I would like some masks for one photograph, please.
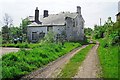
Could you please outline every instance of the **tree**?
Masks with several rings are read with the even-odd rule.
[[[20,25],[20,29],[22,33],[23,38],[26,40],[27,40],[27,25],[29,25],[31,23],[28,18],[24,18],[26,19],[22,19],[22,23]]]
[[[90,28],[84,28],[84,32],[86,36],[91,36],[93,32],[94,31]]]
[[[10,31],[12,38],[18,37],[22,36],[22,33],[19,27],[15,27],[13,26],[9,28],[10,30]]]
[[[106,42],[107,46],[110,45],[120,45],[120,20],[118,20],[118,21],[114,23],[111,19],[111,17],[108,17],[108,19],[103,26],[95,26],[94,31],[94,37],[97,39],[102,38],[106,39]]]
[[[10,40],[9,29],[7,25],[6,25],[2,27],[2,40],[3,38],[2,42],[5,43],[9,42],[10,41],[9,38]]]
[[[49,31],[45,36],[44,38],[45,42],[52,43],[54,42],[55,33],[53,31]]]
[[[5,25],[2,27],[2,33],[3,43],[11,42],[10,41],[10,31],[9,27],[11,26],[13,21],[11,17],[6,13],[5,14],[3,18],[4,22]]]
[[[5,25],[9,27],[10,26],[13,24],[13,21],[11,17],[6,13],[5,13],[4,17],[3,17]]]

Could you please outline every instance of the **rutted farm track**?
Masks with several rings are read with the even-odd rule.
[[[69,62],[70,58],[71,58],[82,49],[86,47],[88,45],[84,45],[84,46],[74,49],[74,50],[62,57],[61,57],[55,61],[53,62],[52,62],[45,67],[41,69],[35,71],[30,74],[23,77],[24,78],[57,78],[58,75],[64,67],[66,63],[67,64]],[[99,61],[98,58],[97,53],[97,49],[99,45],[98,42],[89,52],[87,56],[86,57],[86,58],[81,65],[78,72],[74,77],[75,78],[97,78],[100,71]]]
[[[100,66],[98,57],[97,53],[97,49],[99,45],[99,43],[95,43],[97,44],[91,49],[86,57],[86,58],[83,62],[79,68],[79,70],[77,74],[76,74],[74,78],[98,78],[100,74]]]
[[[62,57],[61,57],[55,61],[53,62],[52,62],[45,67],[36,71],[35,71],[30,74],[23,77],[24,78],[56,78],[59,73],[62,69],[66,63],[68,63],[71,57],[72,57],[78,52],[82,49],[86,47],[88,45],[84,45],[84,46],[77,48],[73,50],[69,53],[65,55]]]
[[[26,78],[57,78],[59,74],[63,69],[68,62],[70,62],[70,59],[76,54],[84,48],[86,49],[87,48],[85,47],[89,45],[83,45],[82,47],[79,47],[73,50],[67,54],[65,54],[65,55],[50,63],[42,68],[38,69],[39,70],[34,71],[27,75],[22,77],[21,79]],[[97,44],[92,48],[91,49],[87,55],[85,59],[80,66],[77,73],[76,74],[73,78],[98,78],[98,76],[100,72],[100,68],[99,61],[97,53],[97,49],[99,45],[99,43],[95,43]],[[18,48],[7,50],[9,48],[4,48],[4,52],[7,52],[5,51],[10,52],[8,51],[12,52],[15,52],[19,50]],[[4,54],[3,51],[2,54]]]

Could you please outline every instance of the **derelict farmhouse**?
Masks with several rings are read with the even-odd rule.
[[[27,30],[27,36],[29,41],[32,42],[36,42],[40,40],[50,31],[54,32],[55,34],[55,38],[56,40],[60,38],[61,38],[68,41],[75,41],[84,40],[84,22],[85,22],[81,14],[81,7],[79,6],[77,6],[77,12],[72,13],[70,12],[63,12],[56,14],[50,14],[49,15],[48,10],[44,10],[44,14],[39,18],[39,12],[38,7],[36,7],[35,14],[35,16],[29,16],[28,19],[32,22],[30,23],[32,24],[28,25]]]

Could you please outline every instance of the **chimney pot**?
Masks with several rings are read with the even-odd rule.
[[[38,7],[36,7],[36,10],[38,10]]]
[[[77,13],[81,15],[81,7],[79,6],[77,6]]]
[[[49,10],[44,10],[43,18],[44,18],[49,16],[48,11]]]

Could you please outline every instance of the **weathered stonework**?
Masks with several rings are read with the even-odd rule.
[[[32,22],[29,26],[28,24],[27,32],[28,40],[32,42],[36,42],[41,39],[41,36],[39,36],[43,33],[47,34],[50,28],[56,35],[56,37],[64,35],[64,39],[68,41],[75,41],[84,40],[84,22],[85,22],[81,14],[81,7],[79,6],[77,6],[77,12],[72,13],[68,12],[64,12],[57,14],[50,14],[48,15],[47,13],[47,16],[44,15],[40,17],[40,20],[41,24],[40,24],[36,22]],[[47,12],[48,14],[48,11]]]

